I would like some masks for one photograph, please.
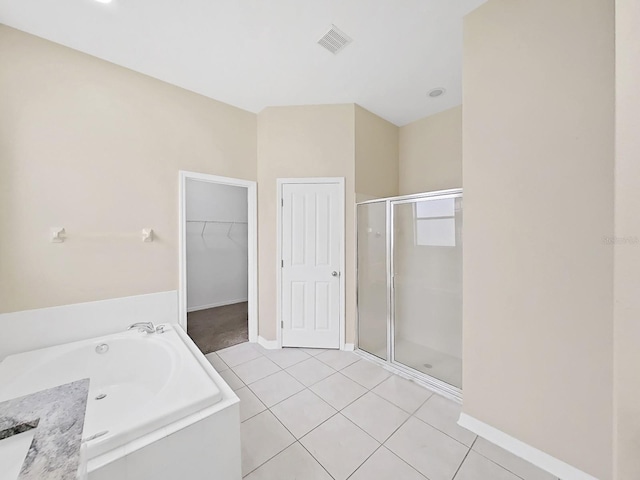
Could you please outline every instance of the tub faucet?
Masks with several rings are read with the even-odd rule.
[[[154,333],[156,329],[155,328],[154,324],[151,322],[139,322],[131,325],[126,329],[129,330],[136,328],[147,333]]]

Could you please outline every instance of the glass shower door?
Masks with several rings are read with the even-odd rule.
[[[417,370],[454,387],[461,388],[462,378],[462,201],[461,194],[430,197],[392,202],[393,226],[392,268],[393,276],[393,361]]]
[[[386,201],[358,205],[357,249],[358,263],[357,279],[358,313],[358,348],[385,360],[387,359],[388,310],[387,257],[387,234]]]

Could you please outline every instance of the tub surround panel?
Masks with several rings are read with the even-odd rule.
[[[178,479],[199,480],[223,479],[228,480],[241,480],[240,423],[239,402],[234,393],[232,398],[228,397],[220,404],[192,417],[176,423],[180,428],[170,428],[163,431],[164,435],[151,442],[132,442],[124,455],[120,455],[116,458],[103,458],[104,455],[88,462],[88,480],[174,480]]]
[[[0,328],[4,332],[0,337],[0,361],[7,356],[18,353],[100,336],[123,331],[131,324],[136,322],[171,323],[177,322],[178,312],[177,291],[164,292],[46,308],[4,314],[0,314]]]
[[[35,435],[20,472],[18,480],[75,480],[80,463],[80,451],[90,380],[87,378],[14,399],[6,400],[0,404],[0,440],[35,428]]]

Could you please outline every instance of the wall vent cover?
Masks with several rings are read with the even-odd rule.
[[[332,53],[336,54],[343,50],[348,44],[352,42],[352,39],[334,25],[331,25],[328,31],[319,39],[317,43]]]

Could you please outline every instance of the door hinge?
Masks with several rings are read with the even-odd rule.
[[[284,266],[284,260],[281,260],[281,268],[285,267]]]
[[[284,200],[285,199],[281,198],[281,205],[283,208],[284,204]]]
[[[281,328],[284,328],[284,323],[285,322],[281,321]]]

